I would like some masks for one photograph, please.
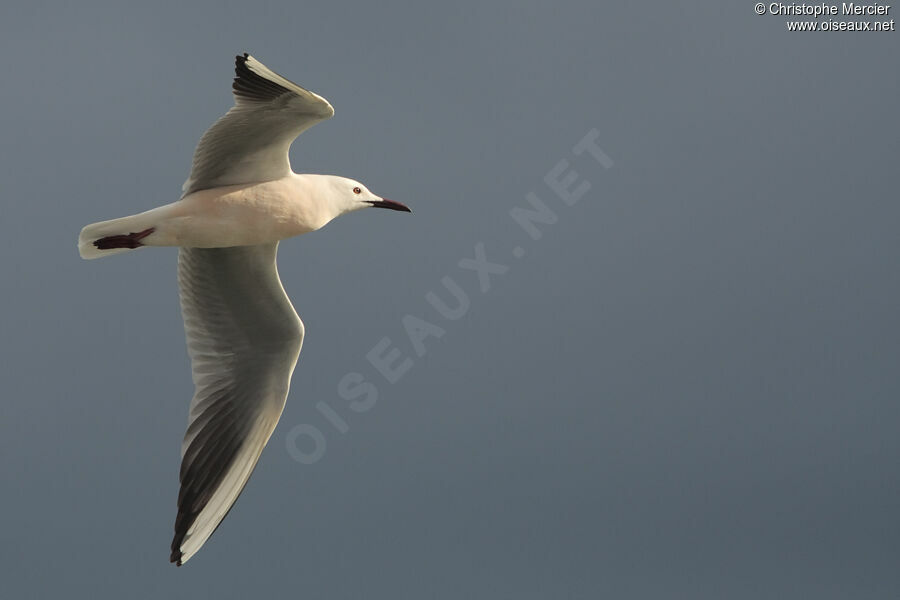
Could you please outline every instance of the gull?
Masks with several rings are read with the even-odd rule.
[[[178,201],[143,213],[84,226],[77,242],[81,258],[92,259],[151,246],[178,246],[178,286],[195,391],[190,404],[187,430],[181,448],[180,487],[170,558],[178,567],[190,559],[214,532],[241,493],[281,415],[304,337],[304,327],[281,284],[275,263],[278,241],[319,229],[341,214],[372,206],[410,213],[406,205],[374,195],[361,182],[338,176],[293,173],[288,153],[293,140],[309,127],[334,115],[328,100],[280,76],[246,53],[237,57],[233,84],[234,106],[204,133],[193,155],[191,171]]]

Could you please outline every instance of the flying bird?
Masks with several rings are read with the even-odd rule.
[[[374,195],[360,182],[337,176],[293,173],[289,160],[289,148],[296,137],[311,126],[333,116],[334,110],[326,99],[282,77],[246,53],[237,57],[233,84],[234,106],[204,133],[194,153],[191,171],[179,201],[138,214],[88,225],[80,233],[78,246],[81,258],[92,259],[150,246],[177,246],[179,294],[195,388],[181,450],[180,485],[170,560],[180,567],[198,551],[223,520],[242,491],[282,413],[304,337],[304,327],[283,288],[275,265],[278,241],[318,229],[340,215],[370,206],[408,212],[406,205]]]

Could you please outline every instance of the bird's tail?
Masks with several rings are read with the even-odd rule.
[[[79,236],[78,245],[80,256],[85,259],[93,259],[120,253],[139,248],[144,245],[143,240],[155,231],[155,222],[158,217],[152,214],[153,210],[135,215],[91,224],[83,228]]]

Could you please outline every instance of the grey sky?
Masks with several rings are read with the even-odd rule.
[[[297,3],[42,3],[6,7],[0,25],[3,62],[2,301],[0,475],[4,479],[0,597],[29,597],[556,598],[889,598],[900,594],[900,495],[898,282],[898,33],[787,32],[783,17],[754,15],[752,2],[598,3]],[[229,106],[233,55],[245,51],[331,101],[337,116],[303,134],[291,152],[295,171],[344,174],[414,208],[413,215],[364,210],[280,247],[281,277],[308,331],[283,418],[236,508],[197,556],[180,570],[167,563],[177,489],[178,454],[192,388],[176,294],[174,249],[153,249],[88,263],[80,260],[74,242],[82,225],[176,201],[198,136]],[[543,180],[562,159],[592,186],[576,205],[566,207]],[[533,192],[558,216],[535,241],[509,216]],[[413,365],[395,384],[388,383],[365,356],[384,336]],[[326,453],[309,466],[291,458],[289,432],[302,424],[322,432]],[[360,373],[379,390],[375,405],[356,412],[337,390],[346,373]],[[441,278],[450,277],[469,298],[469,309],[457,320],[444,319],[425,298],[430,291],[450,302]],[[488,260],[508,266],[482,293],[477,272],[458,266],[481,242]],[[410,315],[444,330],[415,352],[402,323]],[[592,130],[614,164],[610,169],[571,148]],[[321,401],[349,427],[340,434],[319,407]]]

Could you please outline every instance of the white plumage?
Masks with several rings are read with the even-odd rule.
[[[374,195],[359,182],[338,176],[294,174],[287,155],[292,142],[301,132],[335,114],[327,100],[287,80],[247,54],[237,57],[233,90],[236,104],[203,135],[194,154],[191,172],[179,201],[139,214],[89,225],[81,231],[78,245],[81,256],[89,260],[146,246],[179,246],[178,284],[195,389],[189,412],[189,423],[182,446],[181,483],[170,560],[180,566],[195,554],[220,524],[245,486],[280,417],[303,340],[304,328],[281,284],[276,267],[277,241],[321,228],[336,216],[370,206],[409,212],[406,206]]]

